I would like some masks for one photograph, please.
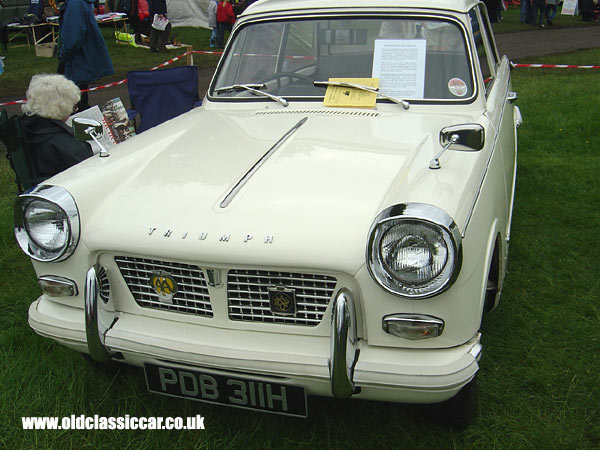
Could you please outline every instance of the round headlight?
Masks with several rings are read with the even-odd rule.
[[[55,186],[42,186],[37,187],[31,191],[18,197],[15,203],[14,217],[15,221],[15,236],[22,250],[35,260],[47,262],[56,261],[61,261],[69,257],[74,251],[77,245],[79,237],[79,217],[76,205],[71,195],[65,189]]]
[[[445,212],[431,205],[417,204],[395,206],[386,210],[379,215],[372,228],[367,252],[368,264],[371,275],[380,285],[393,294],[415,299],[429,297],[439,293],[448,288],[458,275],[461,259],[461,237],[454,222]]]
[[[68,219],[64,211],[55,204],[40,200],[33,200],[26,205],[23,214],[25,227],[28,234],[32,241],[44,250],[50,252],[56,252],[62,250],[68,241],[69,234]]]

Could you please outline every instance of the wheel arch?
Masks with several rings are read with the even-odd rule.
[[[504,260],[503,256],[505,251],[504,242],[500,228],[497,221],[496,221],[490,231],[488,239],[484,265],[485,269],[485,275],[482,280],[481,299],[481,315],[482,319],[486,314],[494,309],[499,304],[499,298],[503,282],[504,266]]]

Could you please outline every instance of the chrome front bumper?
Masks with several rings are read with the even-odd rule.
[[[59,304],[43,296],[30,307],[29,323],[38,334],[52,338],[72,348],[89,353],[94,360],[104,362],[116,356],[127,363],[140,366],[147,362],[172,364],[184,367],[199,367],[226,372],[243,372],[258,377],[279,377],[288,383],[306,386],[308,394],[343,398],[353,396],[363,399],[415,403],[426,403],[444,401],[458,392],[477,372],[481,348],[479,334],[461,346],[445,349],[408,349],[368,346],[366,341],[357,339],[355,306],[352,293],[344,288],[337,292],[333,303],[331,337],[274,334],[206,327],[131,314],[120,313],[109,318],[100,304],[96,271],[93,267],[87,274],[85,293],[85,313],[82,319],[80,309]]]
[[[356,393],[360,392],[360,387],[357,387],[354,382],[354,372],[360,353],[356,331],[356,315],[353,297],[348,289],[341,289],[337,294],[333,306],[331,330],[331,349],[329,363],[329,371],[331,383],[331,391],[333,396],[337,398],[344,398],[349,397]]]
[[[93,360],[100,362],[107,362],[111,359],[112,355],[105,346],[105,339],[106,333],[118,319],[114,319],[109,327],[104,326],[100,319],[99,308],[99,282],[96,267],[91,267],[86,275],[86,280],[84,292],[85,304],[85,326],[88,351]]]
[[[333,306],[331,333],[331,353],[328,364],[331,383],[331,393],[338,398],[346,398],[361,390],[353,382],[354,371],[360,352],[357,346],[356,325],[356,316],[353,297],[348,289],[341,289],[336,296]],[[108,328],[100,321],[99,308],[99,283],[96,268],[92,266],[87,273],[84,293],[85,303],[85,326],[88,350],[92,359],[99,362],[108,362],[114,354],[105,345],[107,331],[117,322],[116,318]]]

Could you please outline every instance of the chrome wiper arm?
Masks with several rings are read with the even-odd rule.
[[[227,86],[216,89],[215,92],[218,93],[232,91],[242,89],[246,89],[250,88],[257,89],[264,87],[265,85],[261,83],[256,83],[252,84],[240,84]]]
[[[410,105],[406,100],[400,99],[381,93],[378,88],[374,88],[369,86],[347,82],[337,81],[314,81],[314,86],[329,86],[348,87],[370,92],[376,93],[378,97],[384,98],[393,102],[399,104],[406,110],[408,110]]]
[[[264,84],[234,84],[236,85],[227,86],[216,89],[215,92],[218,93],[244,89],[256,95],[257,95],[269,98],[283,105],[284,107],[289,105],[289,102],[285,98],[273,95],[258,89],[264,87]]]

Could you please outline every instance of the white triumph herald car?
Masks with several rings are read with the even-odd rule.
[[[144,368],[149,390],[163,394],[295,416],[307,416],[307,395],[412,403],[438,403],[452,416],[466,422],[474,410],[475,380],[482,352],[480,329],[484,315],[496,305],[505,275],[516,171],[516,130],[521,121],[510,79],[510,62],[497,52],[484,4],[473,0],[263,0],[253,4],[238,20],[201,107],[145,132],[44,182],[16,199],[15,231],[18,244],[32,259],[42,293],[29,309],[29,324],[38,333],[100,361],[116,360]]]

